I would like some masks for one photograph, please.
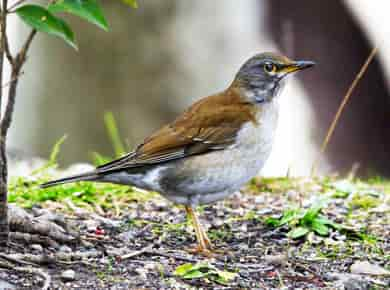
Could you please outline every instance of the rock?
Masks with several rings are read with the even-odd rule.
[[[123,223],[120,221],[118,221],[103,217],[99,215],[92,213],[91,216],[92,218],[98,222],[99,222],[100,225],[105,225],[103,226],[113,228],[117,228]]]
[[[364,290],[369,289],[371,283],[369,281],[365,280],[364,280],[362,276],[356,274],[342,273],[331,272],[324,275],[327,280],[337,281],[338,280],[341,287],[340,286],[341,289],[350,290]]]
[[[11,284],[8,282],[4,280],[0,279],[0,290],[7,290],[16,289],[15,285]]]
[[[135,271],[141,278],[145,280],[146,278],[147,280],[147,273],[148,273],[147,269],[143,268],[139,267],[141,268],[136,268]]]
[[[63,245],[59,248],[59,251],[66,253],[68,253],[72,252],[72,250],[69,246]]]
[[[119,257],[128,253],[129,251],[126,247],[116,248],[118,247],[107,246],[106,249],[107,254],[110,256],[115,256]]]
[[[117,236],[118,239],[126,243],[128,243],[132,241],[136,238],[137,234],[137,231],[135,230],[131,230],[121,233],[118,235]]]
[[[92,219],[88,219],[90,220],[85,220],[84,223],[86,227],[88,232],[94,232],[99,225],[100,227],[100,222],[96,220]]]
[[[218,228],[222,226],[223,226],[224,222],[224,220],[220,218],[215,218],[214,220],[213,218],[212,225],[213,227]]]
[[[282,265],[285,264],[288,260],[287,256],[285,255],[266,255],[265,254],[264,259],[268,264],[278,265]]]
[[[386,276],[390,276],[390,271],[387,270],[380,266],[373,264],[372,264],[367,261],[358,261],[351,265],[350,270],[352,274],[362,274],[375,275]]]
[[[41,245],[37,244],[33,244],[29,246],[31,247],[30,248],[33,250],[41,252],[43,251],[43,247]]]
[[[65,281],[71,281],[75,280],[75,271],[70,269],[68,270],[66,270],[61,273],[61,279]]]

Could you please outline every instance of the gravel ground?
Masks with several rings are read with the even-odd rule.
[[[38,256],[48,256],[52,254],[75,255],[70,259],[47,260],[39,265],[15,265],[40,269],[50,277],[50,289],[236,289],[390,289],[390,234],[389,193],[384,193],[379,189],[374,189],[380,202],[369,208],[351,208],[352,193],[347,197],[333,197],[322,212],[329,219],[350,228],[349,233],[333,230],[326,236],[319,236],[312,232],[302,238],[292,239],[287,236],[289,229],[288,224],[275,228],[267,225],[265,217],[278,217],[290,206],[306,208],[313,202],[314,196],[325,195],[334,190],[309,180],[288,181],[281,179],[264,186],[260,180],[254,182],[244,190],[217,204],[202,207],[198,210],[201,220],[217,250],[213,257],[207,258],[189,253],[195,242],[192,227],[187,224],[184,210],[157,196],[143,202],[130,202],[115,218],[112,212],[87,213],[76,208],[64,211],[60,204],[53,202],[42,204],[31,212],[38,216],[41,209],[59,212],[65,216],[67,221],[79,231],[83,240],[54,248],[33,244],[26,246],[12,243],[10,253],[29,253]],[[37,272],[27,273],[12,269],[0,268],[0,289],[42,289],[45,278]],[[189,279],[174,272],[177,267],[187,263],[195,264],[200,263],[209,265],[201,271],[206,272],[212,270],[233,273],[229,281],[222,282],[216,278],[216,273],[197,278]],[[362,238],[352,234],[363,231],[368,234]],[[347,185],[339,182],[337,186],[344,190]]]

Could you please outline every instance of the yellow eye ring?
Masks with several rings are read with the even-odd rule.
[[[277,69],[276,65],[272,63],[266,62],[268,63],[265,63],[263,67],[265,72],[268,73],[275,73]]]

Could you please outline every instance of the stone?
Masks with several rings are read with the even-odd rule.
[[[41,252],[43,251],[43,247],[39,244],[34,244],[30,245],[30,248],[33,250]]]
[[[71,269],[67,270],[66,270],[61,273],[61,279],[65,281],[71,281],[75,280],[75,271]]]
[[[386,276],[390,276],[390,271],[389,271],[382,267],[374,264],[372,264],[367,261],[358,261],[351,265],[350,270],[352,274],[364,274],[373,275]]]

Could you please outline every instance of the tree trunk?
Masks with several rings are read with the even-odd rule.
[[[0,142],[0,247],[6,247],[8,242],[9,227],[8,222],[8,217],[7,194],[7,161],[5,152],[6,146],[5,139],[1,137]]]

